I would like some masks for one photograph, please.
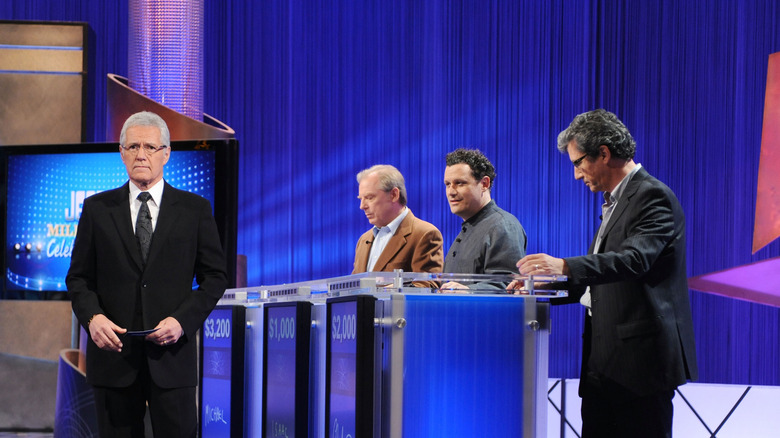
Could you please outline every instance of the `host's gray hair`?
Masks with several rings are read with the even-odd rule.
[[[131,115],[125,122],[121,130],[119,142],[121,146],[125,146],[126,136],[126,132],[128,128],[136,126],[148,126],[157,127],[160,132],[160,138],[162,145],[164,145],[170,147],[170,133],[166,122],[158,115],[154,113],[146,111],[142,111]]]
[[[404,178],[398,169],[391,165],[379,164],[363,170],[357,174],[357,182],[359,183],[366,177],[373,173],[377,173],[379,181],[379,186],[381,190],[388,192],[397,187],[399,190],[399,202],[402,206],[406,206],[407,202],[407,197]]]
[[[614,157],[626,160],[633,159],[636,151],[636,142],[626,127],[615,114],[603,109],[599,109],[577,115],[568,127],[559,134],[557,140],[557,147],[561,153],[567,153],[568,144],[575,139],[578,150],[592,157],[598,156],[600,145],[606,145]]]

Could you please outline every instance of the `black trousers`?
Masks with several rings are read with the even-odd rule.
[[[675,391],[666,391],[660,393],[628,400],[612,397],[608,394],[601,394],[590,392],[583,396],[581,412],[583,421],[582,438],[671,438],[673,411],[672,399]]]
[[[170,437],[193,438],[197,436],[197,412],[195,387],[174,388],[170,389],[158,387],[152,380],[147,367],[143,367],[134,383],[126,388],[94,387],[94,391],[99,433],[101,437],[133,438],[144,437],[144,418],[148,403],[154,437]]]
[[[582,438],[672,438],[673,403],[674,391],[670,390],[640,397],[617,384],[591,372],[586,365],[591,351],[591,317],[586,315],[580,390],[582,401],[581,412],[583,424],[582,429]]]

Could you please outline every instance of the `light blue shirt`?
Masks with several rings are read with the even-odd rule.
[[[395,234],[401,223],[404,220],[408,213],[409,209],[405,206],[401,213],[385,227],[373,227],[374,240],[372,244],[366,269],[366,271],[372,271],[379,257],[384,250],[392,236]]]

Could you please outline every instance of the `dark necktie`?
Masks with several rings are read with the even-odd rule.
[[[146,264],[152,237],[153,231],[150,211],[147,203],[151,196],[148,192],[142,192],[138,195],[137,199],[141,201],[141,206],[138,213],[136,224],[136,235],[144,264]]]

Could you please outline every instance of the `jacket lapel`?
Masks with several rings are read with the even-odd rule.
[[[109,207],[111,216],[118,231],[121,240],[134,263],[141,269],[143,264],[135,235],[133,226],[130,215],[129,196],[129,182],[116,191],[116,196],[113,200],[113,204]]]
[[[179,199],[178,194],[175,189],[166,182],[164,182],[165,186],[162,197],[162,201],[160,207],[156,225],[154,231],[147,261],[147,264],[152,263],[154,258],[160,251],[164,242],[164,236],[168,236],[172,227],[176,224],[180,212],[177,206]]]
[[[355,273],[361,273],[366,271],[368,260],[370,254],[371,246],[373,245],[374,237],[373,233],[369,232],[366,240],[362,239],[362,235],[357,247],[356,252]]]
[[[648,172],[642,167],[635,174],[628,183],[609,220],[604,231],[599,250],[599,252],[603,251],[603,247],[607,239],[608,234],[614,226],[619,220],[622,215],[628,208],[632,202],[632,198],[638,189]]]
[[[413,215],[410,209],[395,234],[391,238],[374,266],[373,271],[384,271],[387,265],[406,244],[407,242],[407,238],[412,232]]]

